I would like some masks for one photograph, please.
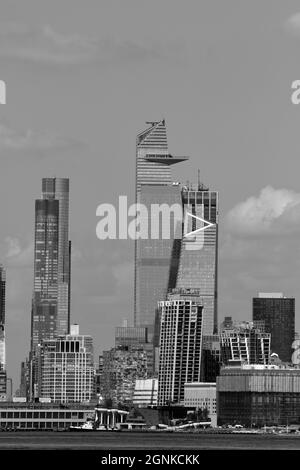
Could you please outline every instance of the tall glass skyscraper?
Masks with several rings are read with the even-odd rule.
[[[5,297],[6,287],[6,275],[5,270],[1,264],[0,267],[0,371],[5,370],[6,366],[6,359],[5,336],[5,311],[6,301]]]
[[[179,251],[175,248],[180,246],[180,240],[174,240],[174,232],[170,231],[169,239],[164,239],[160,230],[159,236],[155,240],[149,236],[147,240],[138,238],[135,243],[135,272],[134,313],[134,323],[136,327],[147,327],[150,341],[154,332],[155,312],[157,308],[157,302],[166,298],[169,289],[175,287],[176,277],[174,273],[177,269]],[[155,204],[159,205],[164,204],[170,206],[177,204],[181,205],[181,194],[179,184],[172,183],[170,166],[186,160],[188,157],[173,157],[168,151],[166,128],[165,120],[150,123],[150,127],[137,136],[136,149],[136,202],[144,205],[148,210],[149,215],[151,211],[151,207]],[[159,219],[151,222],[159,224]],[[149,216],[149,228],[150,230],[150,214]]]
[[[176,287],[183,288],[195,289],[199,290],[201,300],[203,307],[203,335],[211,335],[217,332],[217,279],[218,247],[218,193],[215,191],[210,191],[199,183],[196,189],[184,187],[182,191],[182,200],[184,212],[185,227],[184,232],[186,234],[206,226],[206,224],[199,219],[203,219],[213,224],[195,234],[195,236],[183,237],[181,251]]]
[[[42,198],[37,200],[35,204],[35,235],[34,258],[34,288],[32,306],[31,335],[31,352],[45,339],[52,339],[59,335],[68,334],[70,322],[70,252],[69,231],[69,180],[65,178],[43,178],[42,183]]]

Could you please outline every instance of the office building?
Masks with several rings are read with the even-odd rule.
[[[140,344],[148,343],[148,333],[147,328],[137,327],[125,326],[115,328],[115,347],[122,346],[130,346]]]
[[[134,393],[133,398],[133,405],[139,407],[150,407],[157,406],[158,382],[158,378],[151,378],[149,379],[137,379],[135,383]]]
[[[158,303],[160,314],[160,343],[158,389],[158,406],[164,406],[172,404],[182,404],[184,400],[184,384],[191,382],[199,382],[201,375],[202,322],[202,311],[203,307],[199,300],[199,292],[190,290],[177,289],[168,295],[168,299]]]
[[[216,387],[216,383],[214,382],[210,383],[194,382],[192,383],[186,383],[184,386],[184,406],[188,408],[197,408],[195,409],[200,410],[205,414],[207,414],[208,419],[211,421],[213,426],[216,426],[217,422]]]
[[[219,335],[211,335],[209,336],[203,336],[202,341],[201,367],[201,382],[216,383],[216,378],[219,374],[221,365],[221,356],[220,339]]]
[[[153,342],[149,342],[148,337],[148,330],[147,328],[127,326],[123,326],[121,327],[115,327],[115,347],[126,347],[139,346],[146,352],[147,356],[147,366],[148,376],[154,375],[154,349]]]
[[[0,401],[5,401],[7,398],[7,385],[6,362],[6,354],[5,331],[5,326],[6,300],[6,274],[5,270],[1,264],[0,267]]]
[[[2,265],[0,265],[0,371],[4,371],[6,368],[6,356],[5,333],[5,318],[6,300],[5,296],[6,290],[6,274],[4,269]]]
[[[38,360],[39,382],[39,397],[49,399],[53,402],[66,403],[88,403],[95,399],[94,382],[94,375],[95,373],[93,351],[93,341],[91,336],[78,334],[80,333],[77,324],[75,329],[71,329],[71,334],[48,340],[43,341],[37,356]]]
[[[42,183],[42,198],[35,201],[35,234],[34,257],[34,289],[32,303],[31,338],[31,353],[33,353],[37,345],[41,344],[43,340],[52,339],[59,335],[68,334],[70,323],[70,254],[69,229],[69,180],[65,178],[43,178]]]
[[[263,321],[265,325],[265,332],[272,334],[271,335],[271,352],[278,354],[280,359],[284,362],[290,363],[292,360],[292,345],[295,335],[295,299],[286,297],[281,293],[259,293],[258,297],[253,298],[253,321]]]
[[[239,424],[248,427],[258,427],[278,425],[286,426],[295,423],[300,424],[300,369],[285,368],[274,365],[246,365],[237,367],[226,367],[221,369],[220,375],[217,379],[217,405],[218,425],[232,425]]]
[[[217,280],[218,248],[218,193],[215,191],[211,191],[199,182],[197,188],[189,187],[182,188],[182,199],[185,225],[184,230],[184,234],[203,228],[193,236],[183,237],[181,251],[179,266],[176,284],[176,288],[183,288],[198,289],[203,307],[203,335],[212,335],[217,333],[218,327],[217,302]],[[209,226],[199,219],[202,219],[214,225]]]
[[[135,385],[137,379],[147,379],[147,353],[141,345],[133,345],[131,346],[120,346],[107,351],[103,351],[103,368],[101,384],[101,395],[107,400],[111,400],[113,406],[124,405],[130,406],[133,404],[133,400]]]
[[[156,205],[160,206],[164,204],[170,208],[175,205],[181,209],[181,190],[179,184],[173,183],[171,175],[171,166],[187,159],[186,157],[173,157],[168,150],[166,127],[165,120],[151,123],[149,127],[137,136],[136,149],[136,202],[142,204],[148,209],[148,215],[149,235],[147,239],[136,239],[135,244],[135,268],[134,291],[134,326],[148,328],[149,341],[153,340],[155,316],[158,300],[165,300],[169,289],[175,287],[180,249],[180,237],[175,234],[181,230],[181,224],[176,224],[176,215],[171,211],[167,222],[170,228],[169,236],[165,237],[162,229],[164,222],[160,223],[159,213],[156,217],[150,217],[152,207]],[[157,238],[150,235],[152,229],[158,230]]]
[[[229,361],[241,361],[247,364],[269,364],[271,352],[271,334],[264,331],[264,326],[258,323],[256,324],[252,322],[242,322],[239,324],[235,324],[231,329],[227,328],[220,332],[221,360],[223,364],[228,364]]]

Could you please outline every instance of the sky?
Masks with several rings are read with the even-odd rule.
[[[298,1],[253,0],[248,2],[237,0],[147,0],[0,0],[0,78],[7,84],[7,104],[0,107],[0,261],[7,269],[7,351],[8,374],[14,378],[14,391],[19,385],[20,364],[29,351],[31,302],[33,283],[34,200],[41,196],[41,177],[70,177],[70,235],[73,245],[72,268],[72,322],[80,324],[82,334],[93,334],[96,355],[113,345],[114,328],[124,320],[133,321],[133,243],[125,240],[99,241],[96,236],[96,207],[102,203],[117,203],[119,195],[127,195],[129,203],[134,201],[136,134],[146,127],[145,121],[166,119],[170,153],[190,156],[190,161],[174,166],[174,179],[181,182],[196,181],[199,167],[203,182],[220,194],[219,303],[219,321],[227,314],[238,320],[251,320],[252,297],[259,292],[280,292],[296,297],[296,326],[300,329],[298,306],[300,277],[300,181],[299,141],[300,107],[291,103],[291,83],[300,78],[300,7]]]

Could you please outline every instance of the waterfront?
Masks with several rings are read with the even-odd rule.
[[[76,433],[64,432],[60,433],[50,432],[6,432],[0,434],[0,450],[107,450],[115,449],[130,450],[132,449],[139,450],[186,449],[197,449],[208,450],[212,449],[227,450],[300,450],[300,436],[290,435],[247,435],[192,433],[150,433],[128,432],[117,433],[111,432],[80,432]]]

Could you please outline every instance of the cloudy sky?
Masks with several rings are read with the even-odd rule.
[[[42,176],[65,176],[71,179],[71,238],[73,242],[72,320],[81,324],[81,332],[94,335],[97,353],[113,344],[113,328],[125,318],[132,321],[133,273],[133,244],[128,241],[99,241],[96,237],[96,209],[99,203],[117,201],[119,195],[128,195],[129,201],[134,199],[135,135],[145,127],[145,120],[167,119],[170,152],[190,156],[190,162],[176,166],[175,180],[196,180],[199,167],[204,182],[220,192],[220,224],[219,319],[228,314],[237,319],[251,319],[251,299],[259,291],[283,291],[299,300],[300,272],[300,107],[291,103],[291,83],[300,78],[300,8],[299,1],[175,0],[0,0],[0,78],[7,82],[7,105],[0,105],[0,261],[7,267],[7,349],[9,373],[18,387],[19,364],[29,350],[30,308],[33,279],[33,249],[34,199],[40,196]]]

